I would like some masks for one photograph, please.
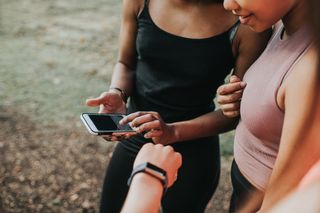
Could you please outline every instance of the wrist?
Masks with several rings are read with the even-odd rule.
[[[146,173],[138,173],[133,177],[131,185],[133,187],[147,187],[150,192],[153,191],[153,193],[156,193],[162,195],[163,191],[163,184],[156,178]]]
[[[160,181],[153,177],[145,173],[138,173],[133,177],[131,186],[130,187],[125,204],[121,212],[123,213],[142,212],[152,212],[157,213],[160,208],[160,204],[163,192],[163,187]],[[137,198],[140,200],[137,203]]]
[[[134,177],[139,174],[142,173],[144,173],[158,181],[160,183],[161,183],[163,191],[165,192],[167,189],[168,185],[168,181],[167,172],[161,168],[151,163],[147,162],[146,162],[135,166],[127,182],[128,186],[130,186]]]
[[[128,97],[127,93],[122,89],[117,87],[111,87],[110,86],[109,91],[111,91],[120,95],[121,98],[124,103],[127,103]]]
[[[180,141],[180,133],[178,129],[178,127],[176,123],[172,123],[168,124],[168,125],[170,133],[170,136],[168,142],[170,143]]]

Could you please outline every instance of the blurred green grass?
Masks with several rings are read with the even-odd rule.
[[[116,59],[120,16],[121,1],[109,0],[98,0],[90,2],[82,0],[78,1],[49,0],[45,1],[35,0],[16,1],[2,0],[0,7],[1,20],[0,49],[0,107],[12,107],[40,125],[47,126],[55,125],[64,128],[83,128],[79,120],[80,113],[86,111],[97,111],[84,106],[85,98],[98,95],[107,88],[113,65]],[[221,154],[226,155],[232,155],[233,132],[221,135]]]

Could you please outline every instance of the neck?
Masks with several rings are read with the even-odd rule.
[[[306,22],[306,6],[304,2],[305,1],[300,1],[298,0],[297,2],[289,12],[284,16],[282,20],[285,28],[285,35],[290,36],[293,34],[303,26]]]

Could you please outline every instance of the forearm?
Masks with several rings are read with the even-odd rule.
[[[228,118],[224,116],[221,110],[216,110],[216,111],[208,113],[204,115],[191,120],[179,122],[174,123],[170,124],[174,130],[174,137],[173,141],[177,142],[182,141],[190,140],[202,137],[206,137],[210,136],[229,131],[235,128],[238,122],[238,118]]]
[[[318,147],[312,141],[304,140],[304,143],[296,147],[296,151],[290,155],[290,160],[286,160],[281,169],[272,175],[269,185],[267,189],[261,210],[263,212],[267,210],[274,205],[281,199],[297,187],[301,180],[307,172],[312,166],[319,158],[320,154]],[[301,163],[301,159],[304,159],[303,163]]]
[[[311,113],[315,105],[314,98],[318,92],[316,85],[317,85],[317,69],[312,62],[316,60],[313,50],[311,48],[295,66],[292,71],[283,84],[285,85],[284,89],[278,91],[283,92],[279,99],[280,107],[284,108],[285,114],[281,138],[279,151],[266,193],[265,199],[263,205],[263,210],[267,209],[298,185],[304,175],[319,158],[320,154],[320,146],[317,140],[313,138],[308,138],[311,132],[309,131],[312,126],[310,122],[313,120],[315,115]],[[318,133],[319,129],[316,130]]]
[[[140,173],[135,175],[132,181],[125,203],[121,212],[124,213],[155,213],[159,211],[162,194],[163,192],[163,186],[159,180],[147,174],[143,173]]]
[[[123,90],[129,97],[132,93],[134,81],[134,71],[132,70],[126,65],[121,62],[119,62],[115,65],[111,81],[110,88],[113,87],[119,88]]]
[[[319,181],[315,181],[315,182],[302,189],[296,190],[280,200],[280,202],[270,210],[267,211],[271,213],[284,212],[303,212],[316,213],[320,212],[320,206],[319,202],[320,192],[320,179]]]

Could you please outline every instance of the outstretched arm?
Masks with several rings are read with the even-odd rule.
[[[163,121],[158,113],[154,112],[139,112],[131,114],[122,120],[122,124],[132,122],[133,126],[137,127],[140,133],[144,133],[146,138],[152,138],[155,143],[168,144],[183,141],[190,140],[201,137],[205,137],[225,132],[235,128],[239,118],[229,118],[224,115],[220,109],[216,110],[216,111],[208,113],[191,120],[172,123],[168,124]],[[234,69],[234,73],[242,77],[247,69],[258,57],[264,49],[272,31],[268,31],[258,34],[245,27],[241,26],[240,27],[233,43],[233,51],[236,58],[236,63]],[[238,90],[243,88],[244,84],[238,81],[235,86]]]
[[[233,73],[241,79],[230,80],[235,84],[232,88],[237,92],[245,87],[245,83],[240,81],[244,75],[247,70],[261,54],[265,48],[268,42],[272,32],[271,29],[265,31],[261,33],[256,33],[249,29],[249,27],[242,25],[240,25],[237,33],[234,39],[233,44],[233,52],[235,56],[236,60]],[[199,117],[195,119],[188,121],[174,123],[171,125],[174,125],[176,130],[176,135],[179,141],[189,140],[195,138],[195,136],[200,136],[204,137],[228,131],[232,129],[237,125],[238,121],[238,116],[232,116],[229,118],[224,115],[222,108],[215,111]],[[241,94],[240,96],[236,94],[236,95],[232,97],[231,101],[233,101],[237,98],[241,98]],[[238,104],[231,106],[234,108],[240,107],[239,104],[239,100],[235,100]]]

